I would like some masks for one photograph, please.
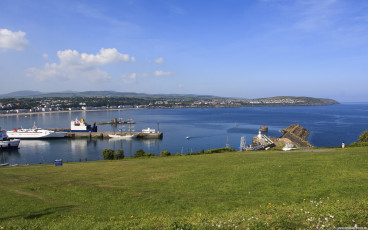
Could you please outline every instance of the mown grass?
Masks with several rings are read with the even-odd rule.
[[[48,165],[0,168],[0,227],[7,229],[166,229],[265,229],[325,228],[357,226],[368,227],[368,147],[355,147],[357,148],[336,149],[308,152],[262,152],[240,153],[236,152],[206,155],[158,157],[143,159],[65,164],[61,168]]]

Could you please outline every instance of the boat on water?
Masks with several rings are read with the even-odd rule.
[[[142,129],[142,133],[147,134],[151,134],[156,133],[156,130],[154,129],[149,128],[145,129]]]
[[[95,123],[93,126],[85,122],[86,121],[82,118],[83,119],[79,120],[76,118],[75,120],[71,121],[71,127],[70,131],[73,132],[97,132],[97,127]]]
[[[67,132],[58,131],[54,131],[40,128],[34,125],[32,128],[28,129],[18,128],[20,129],[15,129],[11,131],[7,131],[7,134],[9,138],[26,139],[41,139],[58,138],[62,138],[66,136]]]
[[[109,134],[109,137],[112,138],[126,139],[130,139],[137,138],[138,134],[136,134],[132,133],[132,128],[130,123],[129,126],[129,131],[127,132],[123,132],[123,129],[121,125],[120,129],[120,133]]]
[[[18,149],[19,143],[20,143],[20,139],[10,139],[8,136],[6,131],[0,128],[0,149]]]
[[[112,138],[127,139],[132,139],[137,137],[139,135],[135,134],[128,134],[130,133],[126,134],[122,133],[123,134],[119,133],[116,133],[118,134],[110,134],[109,137]]]

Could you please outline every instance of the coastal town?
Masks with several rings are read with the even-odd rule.
[[[199,96],[155,97],[124,97],[102,96],[88,97],[61,97],[21,98],[4,98],[0,99],[0,114],[12,114],[50,112],[73,111],[109,110],[130,109],[141,109],[176,108],[196,108],[237,107],[260,106],[296,106],[319,105],[329,105],[339,103],[330,99],[325,99],[305,97],[278,97],[255,99],[249,99],[227,98]]]

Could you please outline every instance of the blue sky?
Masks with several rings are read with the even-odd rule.
[[[342,102],[368,101],[368,1],[362,0],[216,0],[207,1],[145,0],[58,1],[36,0],[28,1],[2,0],[0,4],[0,92],[5,93],[21,90],[36,90],[45,92],[60,91],[113,90],[122,92],[200,94],[231,97],[252,98],[275,96],[306,96],[332,98]]]

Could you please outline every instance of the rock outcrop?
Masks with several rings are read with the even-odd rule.
[[[288,139],[300,147],[313,147],[307,140],[308,137],[310,133],[310,131],[301,126],[297,124],[293,124],[287,127],[280,131],[284,134],[279,138],[286,138]]]

